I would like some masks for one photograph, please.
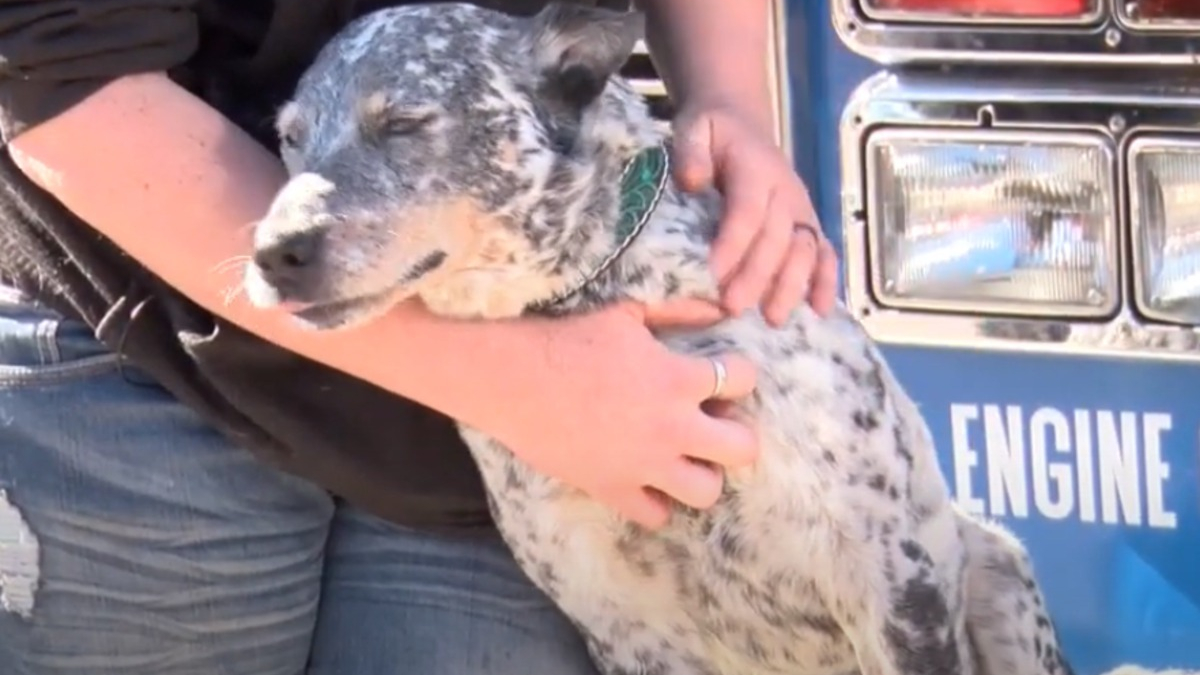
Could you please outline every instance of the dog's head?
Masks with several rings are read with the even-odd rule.
[[[554,240],[581,211],[609,208],[596,202],[593,183],[600,166],[616,165],[652,139],[648,115],[639,97],[616,75],[642,34],[641,15],[553,3],[534,17],[517,18],[463,4],[438,4],[382,10],[352,23],[326,46],[277,117],[282,149],[290,178],[255,231],[255,254],[244,279],[250,300],[261,308],[283,304],[317,328],[333,328],[369,317],[447,277],[490,270],[503,282],[505,267],[553,265]]]

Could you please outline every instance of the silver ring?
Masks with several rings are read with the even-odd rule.
[[[822,234],[818,228],[811,223],[805,222],[798,222],[793,225],[793,233],[798,234],[804,232],[812,236],[814,244],[820,245]]]
[[[727,376],[727,369],[723,362],[715,358],[710,358],[709,360],[712,366],[714,374],[714,385],[709,398],[716,399],[720,397],[726,384]]]

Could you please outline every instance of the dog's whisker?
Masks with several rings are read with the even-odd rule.
[[[223,306],[228,307],[234,303],[240,295],[244,294],[246,289],[244,282],[239,282],[227,288],[222,293],[222,298]]]
[[[251,256],[247,255],[237,255],[219,262],[212,267],[210,272],[221,274],[228,272],[236,268],[243,266],[251,261]]]
[[[256,228],[262,221],[260,220],[251,221],[244,224],[240,226],[236,231],[240,233]]]

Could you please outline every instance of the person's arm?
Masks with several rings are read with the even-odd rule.
[[[200,305],[271,342],[441,410],[476,422],[472,411],[494,409],[494,401],[472,399],[475,392],[488,397],[487,387],[463,385],[477,379],[483,364],[515,369],[500,376],[535,377],[548,371],[534,363],[543,354],[527,347],[532,341],[547,341],[542,323],[459,324],[438,320],[410,303],[375,324],[354,332],[319,335],[300,329],[285,317],[251,308],[242,295],[227,292],[241,282],[241,265],[221,265],[251,252],[252,223],[262,217],[286,176],[280,161],[221,114],[170,80],[162,71],[186,60],[198,42],[194,0],[111,0],[84,13],[74,0],[0,1],[0,55],[6,64],[0,73],[0,128],[15,163],[38,185],[162,279]],[[474,360],[428,358],[437,353],[474,354]]]
[[[544,337],[544,324],[525,322],[493,324],[449,322],[435,319],[412,302],[361,330],[319,335],[299,328],[288,317],[252,308],[241,294],[229,295],[229,288],[241,282],[240,269],[222,274],[220,262],[239,259],[251,251],[252,224],[264,214],[286,176],[279,161],[219,113],[160,74],[141,74],[119,78],[53,119],[14,138],[9,147],[17,163],[34,181],[56,196],[69,209],[179,291],[203,307],[279,345],[362,378],[384,383],[389,389],[434,407],[470,417],[472,388],[462,386],[483,363],[514,366],[513,377],[544,372],[531,362],[541,356],[524,346]],[[475,354],[473,359],[430,359],[433,353]]]
[[[677,111],[674,127],[675,174],[680,184],[691,191],[716,186],[725,198],[725,211],[713,249],[712,264],[722,283],[722,300],[728,311],[736,315],[759,303],[769,321],[777,326],[786,321],[798,302],[805,298],[822,315],[831,311],[836,301],[838,272],[837,255],[822,231],[810,197],[789,160],[777,143],[767,57],[771,0],[635,0],[647,17],[647,43]]]
[[[774,112],[766,60],[766,46],[770,24],[770,0],[636,0],[636,4],[647,16],[647,43],[657,67],[678,108],[702,108],[722,106],[736,107],[749,116],[768,133],[774,134]]]
[[[243,256],[250,250],[250,224],[263,215],[285,175],[276,159],[215,111],[158,74],[121,77],[71,109],[15,138],[10,147],[26,172],[83,219],[192,300],[276,344],[444,412],[504,440],[534,466],[583,489],[646,525],[661,525],[669,509],[642,489],[649,484],[698,509],[712,505],[721,492],[721,477],[687,458],[697,457],[722,465],[745,464],[756,450],[753,435],[739,423],[707,417],[697,404],[712,390],[712,370],[705,359],[671,355],[642,326],[641,319],[621,308],[578,319],[493,322],[457,322],[434,317],[415,303],[406,303],[360,329],[320,334],[295,328],[289,318],[251,308],[240,295],[226,303],[228,280],[216,272],[220,262]],[[741,398],[753,389],[754,371],[749,362],[726,356],[730,377],[724,396]]]
[[[219,273],[224,264],[249,254],[252,224],[263,215],[286,176],[277,159],[215,110],[174,83],[162,72],[186,57],[195,36],[187,16],[191,0],[105,0],[104,11],[81,11],[78,0],[0,1],[0,72],[0,133],[20,169],[74,213],[176,289],[209,310],[278,345],[436,409],[501,439],[535,467],[578,487],[645,524],[662,524],[669,510],[643,490],[650,485],[698,509],[711,505],[721,493],[720,476],[690,461],[692,457],[723,465],[741,465],[753,459],[754,435],[743,424],[707,416],[697,405],[711,393],[713,370],[706,359],[672,354],[646,330],[640,308],[627,306],[558,321],[456,322],[435,318],[413,302],[355,331],[318,334],[295,328],[288,318],[250,308],[240,295],[227,302],[225,291],[240,280]],[[728,355],[729,379],[724,396],[741,397],[753,389],[754,368],[742,359]],[[156,28],[168,25],[185,29],[174,38]]]

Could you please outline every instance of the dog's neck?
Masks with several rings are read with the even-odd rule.
[[[609,271],[636,241],[654,215],[658,205],[671,181],[670,151],[664,143],[657,143],[640,151],[624,162],[618,184],[617,199],[618,203],[615,222],[609,233],[600,219],[593,223],[581,222],[574,235],[590,224],[595,234],[584,249],[596,249],[602,247],[607,233],[609,242],[609,251],[599,261],[580,261],[574,252],[563,251],[560,259],[555,261],[554,270],[584,265],[582,269],[577,269],[578,277],[574,284],[569,281],[569,274],[561,275],[566,285],[552,296],[531,304],[529,310],[536,313],[553,312],[579,294],[587,292],[588,288]]]
[[[717,289],[709,271],[708,254],[720,209],[716,193],[688,194],[679,189],[672,178],[666,139],[661,139],[650,145],[614,153],[615,159],[604,162],[588,186],[588,198],[581,200],[576,219],[569,219],[557,240],[556,255],[541,266],[542,277],[554,291],[529,300],[526,310],[539,313],[560,314],[579,312],[623,298],[654,302],[678,295],[711,296]]]
[[[479,246],[487,255],[476,255],[470,268],[441,278],[436,286],[422,290],[420,295],[435,313],[468,318],[511,318],[527,313],[562,314],[581,312],[622,298],[654,303],[677,295],[715,296],[716,285],[709,272],[708,253],[719,214],[718,197],[711,191],[696,195],[682,192],[670,177],[670,166],[658,164],[669,141],[659,133],[626,134],[589,152],[586,161],[563,159],[553,170],[539,199],[528,211],[513,218],[513,227],[493,229]]]

